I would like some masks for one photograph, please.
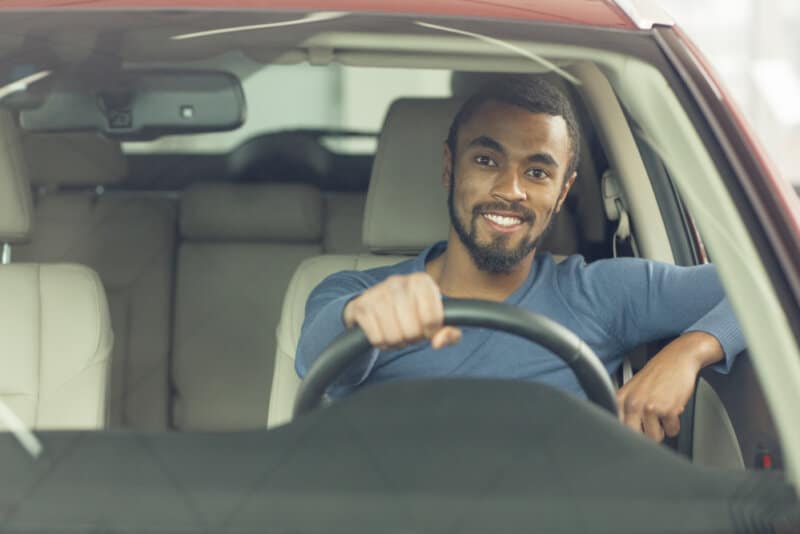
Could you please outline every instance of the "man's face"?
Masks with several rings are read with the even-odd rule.
[[[448,206],[453,227],[479,269],[493,273],[508,273],[533,252],[560,207],[576,175],[563,177],[569,162],[570,141],[564,117],[529,112],[517,106],[495,102],[487,102],[459,128],[455,158],[451,157],[449,148],[445,145],[443,181],[448,189]]]

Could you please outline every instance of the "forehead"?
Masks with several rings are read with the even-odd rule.
[[[509,152],[526,156],[532,153],[548,151],[559,161],[566,161],[569,154],[569,136],[566,122],[563,117],[539,112],[531,112],[521,107],[494,101],[489,101],[476,110],[474,114],[460,126],[458,137],[458,143],[462,148],[478,137],[487,136],[497,141]]]

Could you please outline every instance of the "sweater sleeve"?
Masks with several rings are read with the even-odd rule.
[[[343,271],[328,277],[313,290],[306,304],[305,318],[298,343],[295,361],[295,369],[301,378],[305,376],[324,348],[346,329],[343,318],[343,311],[348,302],[359,295],[371,285],[368,275],[362,272],[352,271]],[[342,393],[359,384],[368,376],[377,356],[377,350],[372,350],[355,363],[333,386],[330,392],[334,395]]]
[[[714,336],[720,343],[724,352],[724,360],[714,366],[717,371],[727,374],[736,356],[747,347],[741,331],[713,264],[685,267],[636,258],[619,258],[611,260],[602,260],[582,267],[581,288],[594,311],[602,315],[598,320],[604,321],[609,331],[616,337],[622,351],[627,352],[639,344],[694,331],[702,331]]]

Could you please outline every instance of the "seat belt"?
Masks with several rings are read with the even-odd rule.
[[[630,249],[625,256],[639,257],[638,248],[631,232],[630,218],[624,204],[618,179],[613,170],[609,169],[604,172],[601,181],[601,187],[604,209],[607,219],[611,221],[618,221],[612,240],[612,252],[614,258],[620,257],[619,245],[621,244]],[[622,367],[621,386],[627,383],[633,376],[632,364],[629,358],[625,358]]]
[[[639,257],[638,247],[631,232],[630,218],[624,204],[618,179],[613,170],[609,169],[602,175],[601,187],[603,198],[604,211],[608,220],[618,222],[613,238],[612,251],[615,258],[621,256],[628,256]],[[620,244],[630,247],[630,254],[620,254],[619,249]]]

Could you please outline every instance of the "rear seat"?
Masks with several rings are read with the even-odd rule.
[[[168,384],[167,374],[170,331],[172,273],[175,233],[176,208],[173,200],[131,193],[99,192],[91,189],[119,183],[128,171],[119,145],[92,134],[28,134],[22,140],[33,184],[36,188],[33,235],[30,244],[14,248],[16,261],[45,262],[70,262],[84,264],[98,272],[107,293],[114,336],[111,378],[110,425],[140,429],[165,429],[167,424]]]
[[[286,287],[300,261],[323,252],[323,197],[317,188],[305,185],[271,184],[247,185],[205,184],[188,188],[182,199],[180,218],[181,242],[178,255],[175,328],[173,358],[173,379],[176,389],[174,420],[176,427],[183,430],[217,430],[263,428],[272,375],[276,328]],[[346,243],[337,236],[327,236],[335,243]]]
[[[326,192],[323,196],[325,209],[324,210],[323,247],[325,254],[353,254],[367,251],[361,240],[363,217],[366,201],[366,193],[336,192]]]

